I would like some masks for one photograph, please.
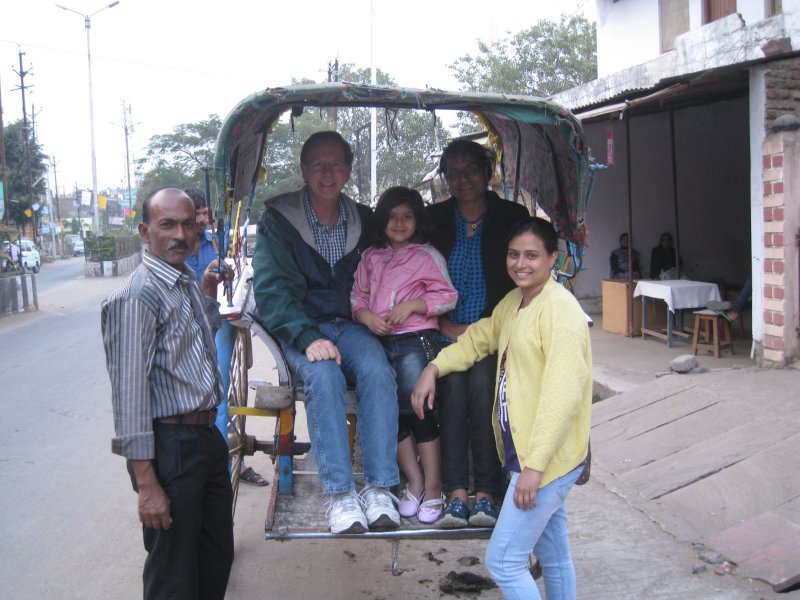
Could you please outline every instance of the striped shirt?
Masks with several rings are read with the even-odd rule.
[[[338,207],[338,219],[332,228],[328,228],[318,217],[311,205],[308,195],[303,193],[303,204],[307,221],[313,233],[316,249],[329,265],[334,266],[345,253],[347,234],[347,211],[340,196]]]
[[[102,303],[101,323],[107,366],[111,383],[115,431],[116,435],[112,440],[112,451],[133,460],[154,459],[153,419],[216,408],[223,394],[215,351],[212,327],[219,328],[220,320],[217,303],[202,293],[190,271],[182,272],[144,251],[142,263],[122,286]]]

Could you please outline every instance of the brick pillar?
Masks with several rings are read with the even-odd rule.
[[[784,366],[798,357],[798,302],[800,279],[798,272],[798,225],[800,221],[800,130],[775,127],[762,144],[764,211],[764,249],[763,316],[764,322],[763,361],[765,365]]]

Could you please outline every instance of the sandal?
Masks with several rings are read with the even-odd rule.
[[[269,484],[261,475],[254,471],[252,467],[249,467],[240,473],[240,480],[252,485],[257,486],[265,486]]]
[[[421,503],[417,515],[419,522],[425,524],[432,524],[442,518],[446,506],[445,495],[441,494],[440,498],[428,500]]]
[[[400,515],[407,518],[416,515],[424,498],[424,491],[418,499],[411,491],[409,487],[405,488],[403,496],[398,505],[398,511]]]

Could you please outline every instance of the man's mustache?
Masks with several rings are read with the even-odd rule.
[[[168,248],[168,250],[172,251],[177,250],[187,250],[189,249],[189,245],[184,241],[180,241],[175,243],[175,244]]]

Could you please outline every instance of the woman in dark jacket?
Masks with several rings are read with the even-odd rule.
[[[675,270],[676,264],[676,255],[672,235],[668,232],[661,234],[659,245],[653,248],[651,252],[650,271],[650,279],[661,279],[661,272],[667,272],[666,278],[673,279],[677,277]],[[683,264],[682,259],[678,257],[679,263],[682,268]]]
[[[508,235],[514,225],[529,215],[526,206],[504,200],[487,188],[495,167],[494,152],[470,140],[455,140],[444,149],[438,170],[447,180],[452,195],[449,200],[427,207],[436,232],[431,243],[447,258],[449,277],[459,294],[456,309],[439,318],[440,332],[452,342],[473,322],[490,315],[495,306],[515,285],[507,273],[505,261]],[[467,526],[492,527],[496,520],[495,498],[503,492],[504,477],[496,451],[492,425],[492,411],[497,359],[492,355],[478,362],[469,371],[450,374],[439,383],[439,413],[443,488],[448,495],[448,506],[437,527],[454,528]],[[471,449],[476,506],[468,507],[470,449]]]

